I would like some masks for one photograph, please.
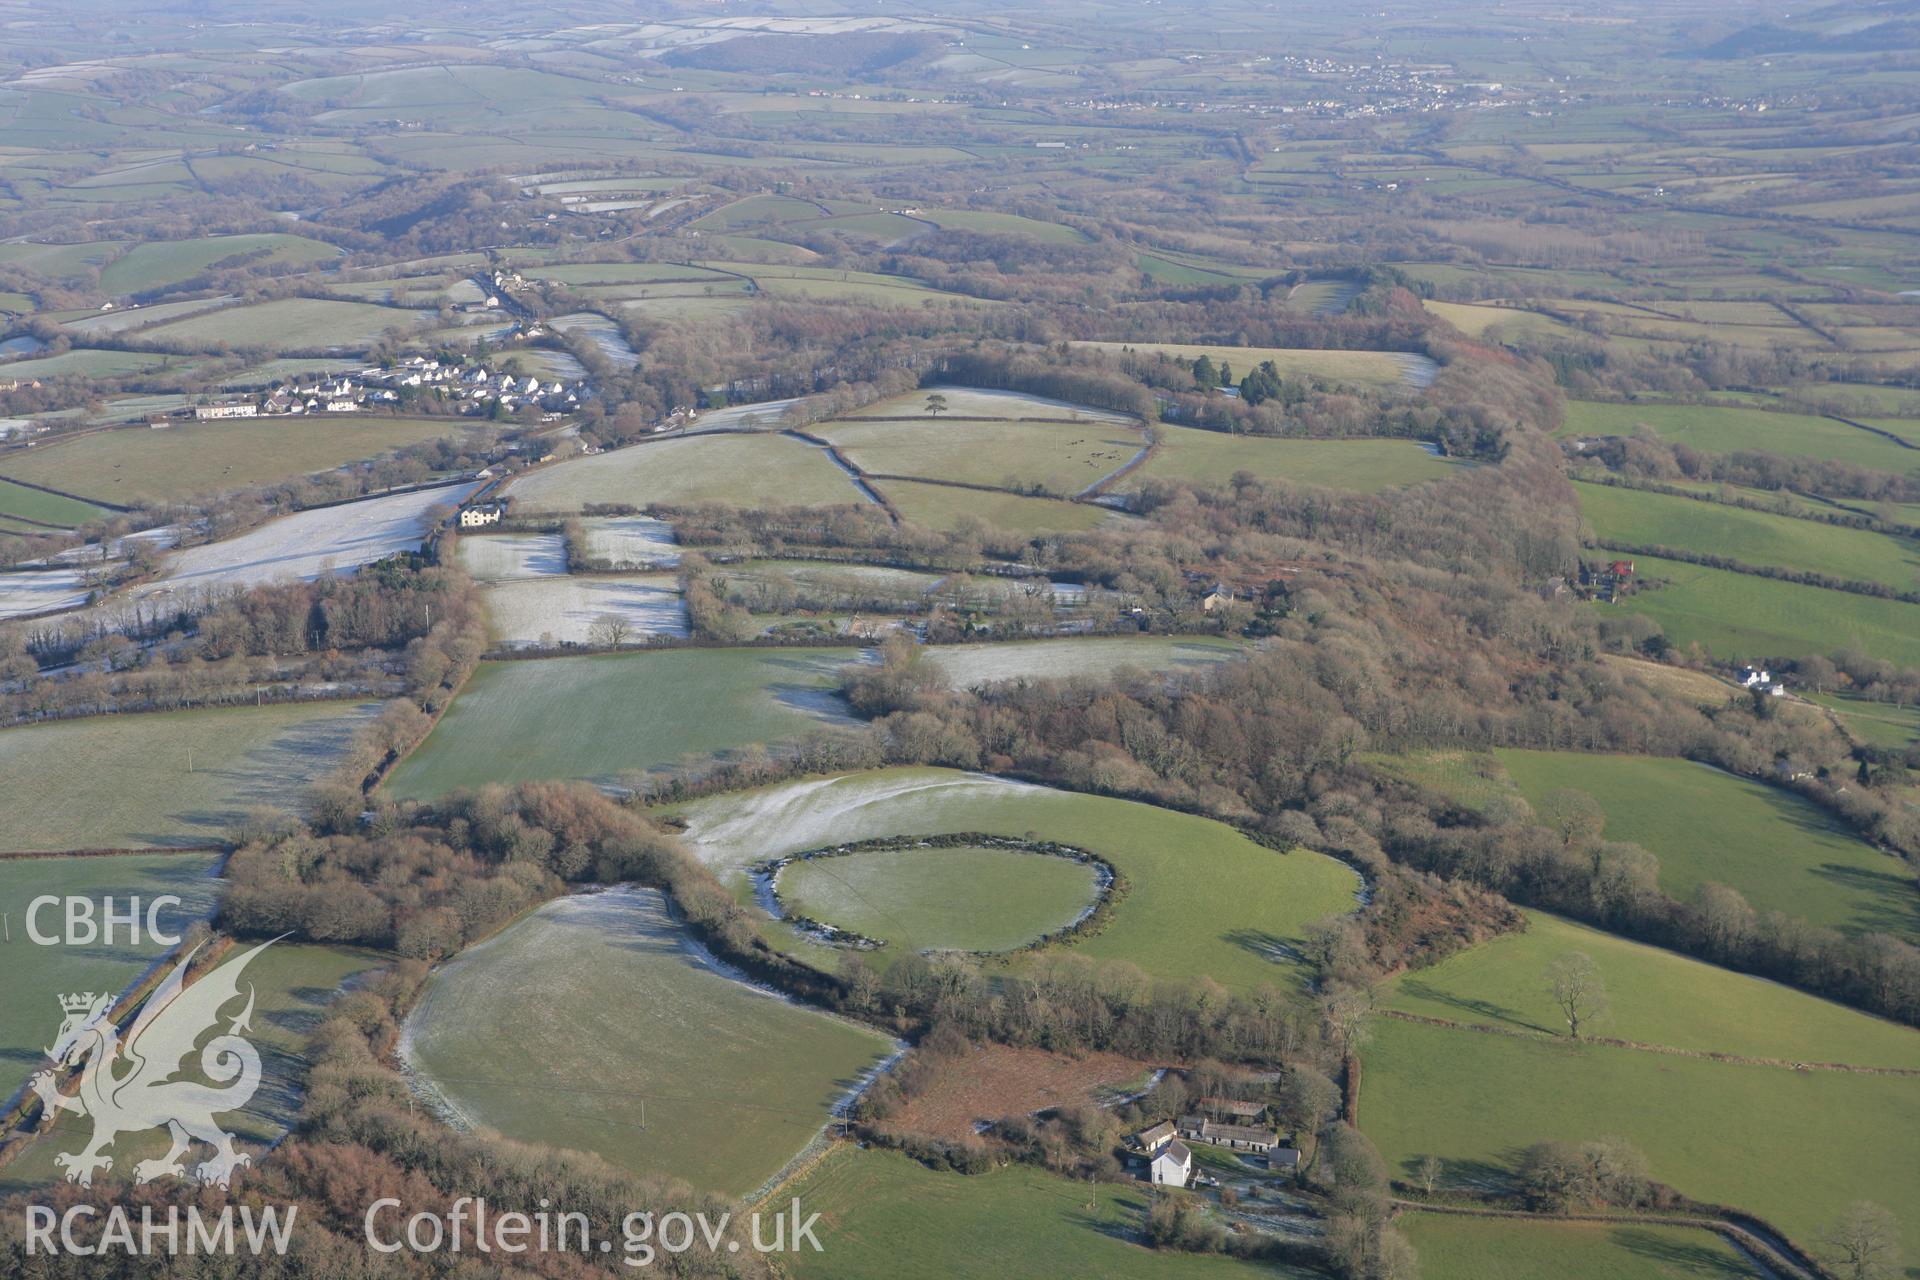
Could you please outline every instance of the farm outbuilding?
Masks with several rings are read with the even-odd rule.
[[[1279,1146],[1279,1135],[1273,1128],[1267,1127],[1219,1123],[1198,1115],[1186,1115],[1181,1118],[1178,1128],[1180,1137],[1221,1147],[1258,1153],[1265,1152]]]

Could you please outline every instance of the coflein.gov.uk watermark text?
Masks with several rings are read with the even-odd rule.
[[[664,1257],[702,1251],[714,1254],[824,1251],[815,1231],[819,1214],[803,1215],[798,1198],[780,1212],[747,1214],[742,1224],[731,1214],[635,1211],[624,1216],[612,1232],[597,1234],[587,1213],[557,1210],[544,1198],[533,1211],[496,1211],[482,1199],[462,1196],[443,1212],[407,1212],[399,1198],[382,1198],[369,1205],[362,1218],[364,1244],[375,1254],[511,1255],[560,1252],[614,1257],[626,1267],[645,1268]],[[285,1254],[291,1242],[299,1205],[227,1206],[213,1213],[194,1206],[99,1206],[80,1204],[61,1209],[31,1204],[25,1210],[25,1245],[28,1256],[216,1256]]]

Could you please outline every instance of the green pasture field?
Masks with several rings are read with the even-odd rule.
[[[852,723],[837,690],[841,670],[863,656],[854,648],[702,649],[481,663],[431,735],[389,775],[387,789],[396,797],[424,799],[489,783],[576,778],[610,783],[626,772],[677,766],[685,760],[733,753],[754,744],[776,745],[801,738],[812,730]]]
[[[183,934],[187,925],[211,914],[220,886],[214,876],[221,858],[211,852],[84,857],[0,859],[0,911],[10,923],[7,982],[0,984],[0,1100],[9,1097],[43,1061],[43,1049],[51,1043],[63,1017],[58,997],[71,991],[123,991],[170,948],[151,940],[145,930],[145,909],[157,896],[172,895],[182,899],[179,906],[161,906],[157,921],[167,933]],[[116,910],[124,913],[134,897],[141,901],[142,929],[138,946],[131,943],[123,924],[109,946],[105,941],[34,945],[26,932],[30,902],[44,895],[92,899],[98,924],[104,898],[112,897]],[[41,932],[65,938],[64,908],[58,904],[38,911],[34,923]]]
[[[129,244],[125,241],[109,240],[66,244],[53,244],[24,242],[0,244],[0,264],[17,267],[48,279],[59,280],[81,276],[90,268],[102,267]]]
[[[1920,606],[1640,555],[1635,558],[1639,577],[1664,579],[1667,585],[1637,590],[1612,608],[1643,614],[1659,623],[1668,640],[1683,648],[1697,643],[1709,655],[1724,661],[1795,657],[1833,653],[1854,643],[1882,660],[1920,666]]]
[[[365,349],[389,329],[410,330],[431,317],[431,313],[364,303],[305,298],[287,298],[243,306],[231,307],[139,330],[140,340],[283,350],[335,349],[352,350]]]
[[[975,307],[997,305],[989,301],[947,292],[908,280],[898,279],[889,282],[845,281],[795,276],[772,276],[755,279],[760,291],[775,298],[793,298],[820,301],[850,301],[883,305],[916,306],[935,301],[956,302]]]
[[[886,943],[883,958],[925,950],[1009,951],[1072,922],[1093,899],[1097,886],[1093,866],[1063,858],[989,846],[873,851],[793,862],[781,870],[776,884],[787,909]]]
[[[867,649],[831,646],[806,648],[707,648],[482,663],[427,740],[392,772],[387,787],[396,796],[421,799],[489,783],[572,777],[610,783],[629,771],[674,767],[690,759],[794,741],[812,730],[854,723],[837,690],[845,668],[870,659]],[[999,679],[1085,676],[1100,679],[1122,670],[1198,670],[1244,652],[1232,641],[1204,638],[1143,637],[1066,639],[929,647],[926,654],[956,688]]]
[[[903,480],[888,480],[875,484],[908,522],[942,530],[956,529],[970,519],[982,522],[995,532],[1025,535],[1082,531],[1096,527],[1115,513],[1098,505]]]
[[[7,380],[74,376],[100,378],[107,378],[164,367],[180,358],[153,353],[83,348],[74,348],[56,355],[40,356],[0,365],[0,371]]]
[[[1003,422],[927,419],[908,422],[833,421],[809,428],[811,433],[831,441],[853,465],[871,474],[925,477],[1015,489],[1038,485],[1051,495],[1070,496],[1089,488],[1132,461],[1146,445],[1142,429],[1118,424]]]
[[[1867,745],[1897,750],[1905,748],[1920,740],[1920,708],[1831,695],[1805,695],[1812,701],[1835,712],[1840,718],[1848,732]]]
[[[1529,910],[1526,930],[1479,944],[1431,967],[1398,975],[1383,993],[1382,1008],[1465,1023],[1564,1036],[1568,1028],[1550,996],[1546,971],[1554,961],[1572,952],[1593,958],[1609,995],[1610,1012],[1585,1033],[1645,1044],[1795,1062],[1834,1062],[1862,1066],[1920,1068],[1920,1032],[1780,985],[1596,930],[1551,914]]]
[[[1031,1273],[1034,1258],[1044,1258],[1046,1275],[1063,1280],[1247,1280],[1305,1274],[1221,1256],[1154,1250],[1133,1242],[1145,1222],[1148,1194],[1144,1184],[1103,1184],[1096,1190],[1029,1165],[1015,1164],[973,1177],[932,1171],[900,1153],[839,1144],[791,1188],[808,1211],[822,1214],[816,1233],[825,1249],[788,1255],[798,1280],[891,1280],[904,1275],[939,1275],[955,1280],[994,1280]]]
[[[1143,252],[1135,256],[1135,266],[1153,283],[1179,288],[1196,287],[1237,286],[1262,277],[1258,275],[1249,276],[1237,270],[1199,266],[1158,254]]]
[[[971,832],[1059,840],[1101,855],[1132,883],[1108,927],[1069,945],[1073,954],[1129,962],[1164,980],[1206,976],[1234,989],[1295,985],[1308,977],[1291,950],[1312,921],[1354,910],[1358,877],[1342,863],[1302,849],[1284,853],[1263,847],[1222,823],[1153,806],[939,769],[888,769],[715,796],[678,807],[691,848],[743,897],[751,895],[744,869],[769,856],[867,838]],[[802,957],[831,966],[835,952],[786,938]]]
[[[868,501],[822,448],[775,433],[684,436],[654,441],[541,469],[517,479],[508,491],[520,508],[530,511],[577,511],[590,504],[613,503],[642,507],[668,503],[718,502],[747,507],[794,505],[855,505]]]
[[[1575,482],[1574,486],[1582,515],[1601,540],[1640,545],[1651,545],[1734,559],[1753,567],[1777,567],[1827,575],[1836,578],[1880,583],[1898,590],[1911,589],[1920,573],[1920,543],[1897,536],[1622,487]]]
[[[1423,1280],[1537,1280],[1548,1275],[1558,1280],[1750,1280],[1762,1274],[1720,1235],[1705,1229],[1643,1224],[1496,1220],[1413,1211],[1396,1223],[1418,1252]]]
[[[769,195],[756,195],[732,202],[697,219],[688,225],[703,232],[724,232],[755,228],[777,227],[784,224],[810,222],[831,216],[816,203],[787,196]]]
[[[1829,418],[1755,408],[1636,403],[1626,404],[1569,401],[1561,436],[1615,435],[1630,436],[1643,424],[1665,440],[1711,454],[1749,450],[1847,463],[1903,475],[1920,468],[1920,452]]]
[[[1437,455],[1418,441],[1378,439],[1316,440],[1257,437],[1162,424],[1154,428],[1160,445],[1148,462],[1121,480],[1122,487],[1137,488],[1146,480],[1182,481],[1201,485],[1224,486],[1243,470],[1262,480],[1371,493],[1450,475],[1466,463]]]
[[[355,414],[190,422],[184,420],[161,431],[142,426],[98,432],[0,459],[0,468],[9,477],[128,506],[141,500],[160,502],[248,486],[277,483],[383,455],[414,444],[461,435],[476,429],[471,421],[453,417],[393,418],[372,414]]]
[[[242,991],[251,986],[254,1002],[248,1039],[262,1055],[261,1086],[243,1109],[219,1115],[220,1121],[250,1149],[279,1140],[297,1119],[304,1098],[307,1040],[326,1008],[350,977],[387,963],[378,953],[354,949],[279,941],[256,956],[245,968]],[[71,1149],[87,1130],[88,1120],[64,1119],[46,1138],[31,1145],[0,1169],[0,1193],[57,1183],[62,1175],[52,1159],[57,1152]],[[115,1174],[128,1176],[137,1160],[161,1157],[167,1145],[164,1129],[118,1137],[113,1147]],[[48,990],[67,990],[68,976],[64,969]],[[204,1158],[204,1147],[189,1155],[190,1164]],[[257,944],[242,941],[229,957]]]
[[[707,280],[582,285],[575,287],[575,292],[595,300],[617,302],[628,308],[637,303],[663,304],[675,300],[707,300],[743,304],[751,288],[751,282],[739,279],[720,278]]]
[[[604,263],[566,264],[526,269],[525,274],[536,278],[553,280],[576,286],[635,284],[670,282],[722,283],[736,280],[732,274],[692,264],[615,262]]]
[[[1408,385],[1408,361],[1419,359],[1394,352],[1253,347],[1141,342],[1081,341],[1072,345],[1110,352],[1126,350],[1150,354],[1163,353],[1183,361],[1193,361],[1206,354],[1218,365],[1224,359],[1238,376],[1271,359],[1282,376],[1309,377],[1370,387],[1396,388]]]
[[[224,841],[227,828],[251,806],[266,805],[297,812],[307,792],[343,755],[352,734],[378,711],[377,705],[336,702],[90,717],[0,730],[0,852],[186,845]]]
[[[100,288],[108,294],[137,294],[162,289],[202,274],[217,263],[240,256],[261,255],[250,259],[247,266],[308,265],[337,258],[341,252],[334,246],[299,236],[283,234],[246,234],[180,241],[147,242],[136,246],[101,271]]]
[[[991,235],[1023,235],[1049,244],[1068,245],[1087,243],[1087,236],[1071,227],[1002,212],[958,209],[922,208],[917,216],[944,229]]]
[[[1817,1242],[1854,1200],[1906,1207],[1920,1198],[1920,1166],[1912,1158],[1910,1136],[1920,1124],[1920,1078],[1740,1065],[1619,1048],[1529,1040],[1380,1019],[1364,1049],[1359,1121],[1397,1176],[1407,1177],[1428,1153],[1444,1160],[1443,1186],[1508,1186],[1521,1153],[1533,1142],[1623,1137],[1648,1155],[1652,1177],[1691,1197],[1756,1213],[1800,1242]],[[1903,1214],[1908,1253],[1920,1244],[1920,1223]]]
[[[553,901],[437,969],[407,1024],[401,1053],[461,1117],[523,1140],[590,1151],[636,1173],[669,1175],[730,1196],[744,1196],[804,1147],[827,1120],[831,1106],[890,1049],[882,1034],[752,988],[719,971],[689,942],[657,891],[627,888]]]
[[[1470,337],[1480,338],[1517,336],[1536,337],[1591,337],[1573,326],[1540,312],[1505,306],[1425,300],[1424,307]]]
[[[1846,832],[1817,808],[1789,792],[1685,760],[1673,758],[1506,750],[1495,753],[1521,792],[1537,809],[1554,790],[1574,789],[1592,796],[1606,813],[1604,839],[1636,843],[1660,859],[1659,885],[1674,898],[1689,899],[1702,883],[1717,882],[1738,889],[1758,911],[1772,910],[1850,932],[1881,931],[1920,941],[1920,899],[1901,863]]]
[[[1920,449],[1920,421],[1910,418],[1897,418],[1871,417],[1859,419],[1865,424],[1888,432]]]
[[[0,514],[46,524],[76,526],[109,514],[106,509],[87,502],[48,493],[16,484],[0,477]],[[1,467],[12,460],[0,460]]]

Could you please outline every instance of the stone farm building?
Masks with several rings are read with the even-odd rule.
[[[1181,1116],[1178,1127],[1179,1137],[1237,1150],[1263,1153],[1281,1145],[1278,1133],[1272,1127],[1220,1123],[1198,1115]]]

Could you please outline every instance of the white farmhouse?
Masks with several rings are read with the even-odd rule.
[[[1164,1144],[1148,1158],[1148,1179],[1152,1184],[1184,1188],[1191,1178],[1193,1161],[1192,1153],[1180,1140],[1176,1139]]]

